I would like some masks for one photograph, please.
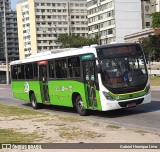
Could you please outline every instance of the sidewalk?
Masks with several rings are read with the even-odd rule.
[[[151,86],[151,91],[160,91],[160,86]]]
[[[147,64],[147,67],[150,68],[150,66],[152,70],[157,70],[155,69],[160,68],[160,62],[152,62],[149,64]]]

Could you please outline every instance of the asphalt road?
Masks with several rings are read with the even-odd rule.
[[[120,125],[128,128],[148,130],[148,131],[155,132],[160,134],[160,92],[152,92],[152,102],[148,104],[138,106],[134,108],[128,109],[117,110],[105,112],[93,111],[91,111],[89,116],[83,118],[88,120],[92,120],[96,122],[110,123]],[[10,86],[4,85],[0,85],[0,104],[13,105],[11,106],[21,107],[29,109],[32,109],[31,104],[21,100],[15,99],[12,97],[11,88]],[[73,116],[77,117],[81,117],[71,108],[55,106],[46,106],[42,109],[39,110],[41,111],[50,112],[54,114]]]

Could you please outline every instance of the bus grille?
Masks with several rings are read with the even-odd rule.
[[[136,103],[136,105],[138,105],[142,103],[144,99],[145,98],[140,98],[142,99],[138,99],[125,102],[119,102],[119,105],[122,107],[128,107],[128,104],[132,104]]]

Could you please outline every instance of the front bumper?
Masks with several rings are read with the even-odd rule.
[[[145,96],[137,98],[127,100],[117,101],[108,101],[104,99],[103,98],[101,102],[102,104],[102,111],[106,111],[118,109],[125,108],[127,108],[128,103],[129,104],[136,103],[136,105],[144,104],[152,102],[151,101],[151,93],[147,94]]]

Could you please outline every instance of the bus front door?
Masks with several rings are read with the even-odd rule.
[[[97,106],[96,91],[96,78],[97,80],[95,73],[95,61],[91,61],[93,60],[89,61],[84,61],[83,64],[84,81],[85,85],[86,95],[88,103],[87,103],[89,108],[93,109],[97,109],[98,104]]]
[[[41,89],[42,99],[44,103],[47,102],[51,101],[50,100],[49,97],[48,82],[47,66],[47,65],[48,64],[44,65],[39,65],[39,79],[41,87]]]

